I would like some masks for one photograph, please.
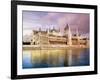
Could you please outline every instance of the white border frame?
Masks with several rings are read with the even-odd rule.
[[[90,71],[94,71],[94,10],[90,9],[86,9],[72,8],[63,8],[53,7],[37,6],[31,6],[27,5],[29,6],[21,5],[17,5],[17,16],[18,14],[17,19],[17,75],[21,75],[34,74],[40,74],[53,73],[57,73],[72,72],[77,72]],[[34,11],[44,11],[59,12],[69,12],[73,13],[71,12],[76,13],[89,13],[90,15],[90,66],[84,66],[74,67],[76,66],[72,67],[64,67],[56,68],[58,67],[54,68],[41,68],[37,69],[39,68],[35,69],[37,68],[31,69],[23,69],[22,66],[22,10],[26,10],[29,11],[27,10],[31,11],[29,10]]]

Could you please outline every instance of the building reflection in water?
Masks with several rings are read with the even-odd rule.
[[[55,67],[61,67],[76,66],[85,66],[89,65],[89,49],[71,49],[63,50],[65,49],[59,50],[55,50],[57,49],[52,50],[53,49],[49,50],[30,50],[32,51],[24,50],[23,53],[23,68],[40,68]]]

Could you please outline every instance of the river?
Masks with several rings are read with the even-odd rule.
[[[85,49],[81,48],[83,49],[75,48],[77,49],[63,49],[59,50],[61,49],[57,50],[59,49],[42,50],[23,50],[23,54],[22,58],[23,56],[22,60],[23,66],[22,64],[23,69],[30,68],[42,68],[57,67],[63,67],[78,66],[88,66],[90,64],[89,61],[90,63],[89,58],[89,53],[90,53],[88,48],[83,48]]]

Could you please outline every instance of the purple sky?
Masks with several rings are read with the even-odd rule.
[[[60,29],[62,33],[63,31],[63,30],[66,24],[69,24],[70,27],[72,32],[74,33],[76,30],[77,28],[79,31],[79,33],[83,34],[81,33],[89,34],[89,25],[90,27],[89,23],[90,25],[89,21],[90,22],[89,18],[89,14],[85,13],[70,13],[64,12],[66,13],[58,12],[48,12],[32,11],[23,11],[23,29],[26,30],[34,30],[32,29],[38,30],[41,26],[42,30],[50,29],[48,28],[52,29],[54,27],[57,29],[61,28]]]

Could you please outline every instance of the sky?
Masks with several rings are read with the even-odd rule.
[[[63,32],[65,26],[68,24],[71,29],[71,30],[74,34],[78,28],[80,34],[89,34],[90,19],[89,21],[90,17],[91,16],[87,13],[75,13],[59,12],[53,12],[37,11],[23,11],[23,30],[24,32],[27,31],[26,33],[27,33],[32,30],[39,30],[40,27],[42,30],[52,29],[54,27],[56,29],[60,29],[61,32]]]

